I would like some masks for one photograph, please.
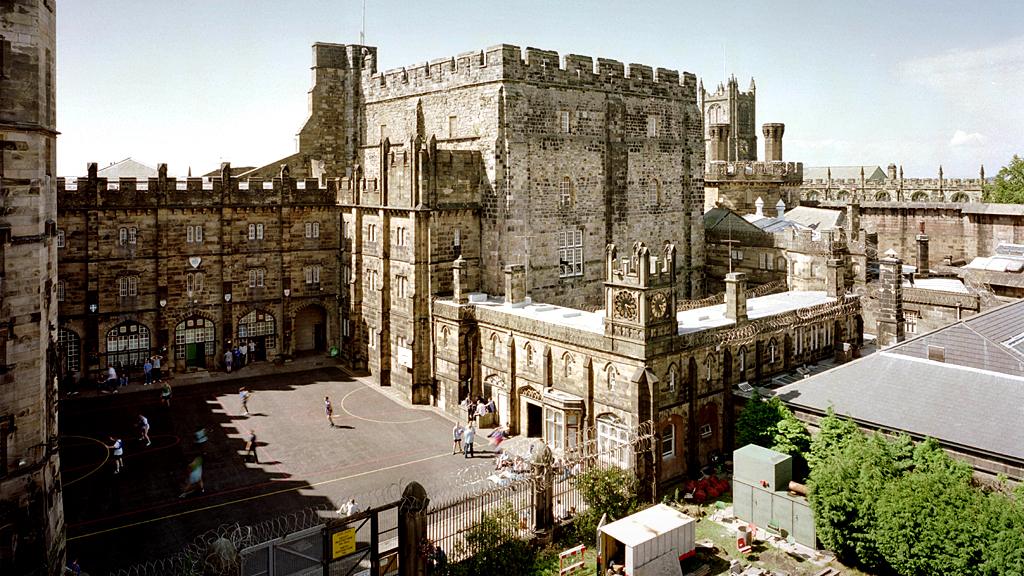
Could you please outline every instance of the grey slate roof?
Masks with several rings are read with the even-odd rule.
[[[777,389],[775,393],[795,410],[822,413],[831,405],[837,413],[881,429],[905,431],[918,436],[930,436],[946,444],[1024,461],[1024,350],[1024,337],[1016,340],[1024,331],[1024,301],[1017,301],[925,334],[877,353]],[[943,348],[943,361],[929,359],[929,346]]]
[[[798,206],[784,213],[784,219],[813,229],[822,230],[838,228],[842,227],[845,222],[845,213],[840,210],[835,210],[802,206]]]
[[[127,158],[123,160],[97,170],[97,176],[107,178],[110,180],[116,180],[120,178],[128,178],[147,179],[151,177],[155,178],[158,174],[156,168],[151,167],[141,163],[131,158]]]
[[[720,229],[724,231],[731,227],[734,232],[761,233],[760,229],[741,217],[733,211],[725,208],[716,207],[709,210],[704,214],[704,220],[705,230],[713,230]]]

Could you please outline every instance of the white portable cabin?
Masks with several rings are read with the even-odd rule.
[[[599,574],[604,574],[613,559],[625,565],[625,574],[631,576],[643,576],[647,574],[681,573],[678,561],[695,554],[695,519],[665,504],[659,504],[599,528],[599,551],[601,562]],[[675,570],[670,570],[674,562]]]

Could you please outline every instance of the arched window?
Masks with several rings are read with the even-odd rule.
[[[709,384],[713,379],[714,372],[715,366],[715,361],[713,355],[709,354],[706,358],[705,362],[706,380]]]
[[[449,338],[450,334],[450,330],[448,326],[442,326],[440,331],[441,333],[441,345],[443,348],[448,346]]]
[[[614,390],[615,388],[617,376],[617,369],[613,365],[609,363],[606,368],[606,372],[605,376],[606,382],[606,386],[608,390]]]
[[[663,458],[669,458],[675,456],[675,427],[671,422],[666,427],[662,429],[660,441],[661,443],[661,453]]]
[[[687,381],[683,393],[683,400],[689,402],[692,398],[697,384],[698,368],[697,363],[694,357],[690,357],[687,370]]]
[[[927,193],[922,191],[918,191],[912,195],[911,200],[915,202],[926,202],[930,199]]]
[[[601,414],[595,419],[597,426],[597,442],[598,458],[601,462],[618,466],[622,468],[630,468],[632,452],[630,445],[628,431],[620,419],[611,414]]]
[[[564,175],[559,185],[559,190],[560,204],[564,207],[568,207],[574,205],[574,198],[571,178]]]
[[[189,295],[199,294],[203,292],[204,284],[204,272],[191,272],[186,274],[186,290]]]
[[[497,357],[500,343],[500,339],[496,333],[492,333],[490,337],[490,343],[491,353],[493,357]]]
[[[81,340],[77,333],[61,326],[58,331],[58,350],[59,350],[62,373],[63,374],[81,371]]]
[[[885,192],[878,192],[875,197],[875,201],[887,202],[891,200],[889,193]]]
[[[670,366],[666,374],[662,389],[665,394],[675,395],[677,391],[678,373],[678,369],[674,363],[670,365]]]
[[[962,192],[958,192],[953,194],[951,198],[951,202],[958,203],[966,203],[970,201],[968,194]]]
[[[773,364],[777,361],[778,351],[778,346],[775,338],[772,338],[769,342],[768,347],[769,359],[769,363]]]
[[[746,366],[746,360],[747,350],[745,346],[741,346],[738,352],[738,367],[741,381],[746,380],[745,374]]]
[[[574,370],[575,361],[573,357],[570,353],[567,352],[563,354],[563,364],[564,370],[563,375],[567,378],[573,376]]]
[[[534,351],[532,346],[528,341],[524,346],[525,365],[529,368],[532,368],[534,364]]]
[[[134,297],[138,295],[138,291],[139,275],[125,275],[118,278],[118,284],[119,296],[123,298],[126,297]]]
[[[125,366],[141,366],[149,356],[150,348],[150,330],[145,326],[137,322],[129,321],[118,325],[107,332],[106,342],[107,362],[113,364],[119,362]]]

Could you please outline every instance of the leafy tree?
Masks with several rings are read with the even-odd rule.
[[[902,473],[901,466],[893,458],[894,453],[885,437],[878,434],[868,437],[858,432],[848,439],[831,457],[819,461],[811,470],[809,481],[809,500],[814,514],[818,536],[824,546],[845,560],[857,562],[872,570],[886,566],[876,544],[874,529],[876,522],[875,504],[877,496],[888,484]]]
[[[1024,499],[1024,484],[1020,484],[1016,494],[1008,496],[998,492],[989,494],[984,504],[982,517],[978,523],[986,529],[982,554],[982,561],[978,571],[984,576],[1024,576]]]
[[[737,446],[741,447],[751,443],[768,448],[772,447],[776,430],[776,426],[783,418],[781,402],[776,396],[766,401],[755,391],[744,407],[736,423]]]
[[[875,505],[876,521],[872,531],[874,543],[887,562],[897,573],[908,576],[923,574],[940,574],[953,576],[977,574],[982,555],[980,543],[984,531],[978,520],[981,516],[983,500],[982,494],[971,486],[969,475],[965,477],[956,465],[941,462],[939,454],[949,460],[945,453],[930,451],[926,465],[902,477],[892,481],[879,493]]]
[[[819,432],[813,437],[807,457],[808,463],[812,470],[821,462],[829,460],[835,454],[841,452],[850,441],[861,434],[855,423],[851,419],[838,417],[830,405],[825,416],[818,423]]]
[[[771,448],[776,451],[793,456],[793,472],[795,480],[805,478],[808,470],[806,458],[810,447],[811,437],[805,425],[785,406],[780,406],[780,411],[782,418],[776,425]]]
[[[984,202],[1005,203],[1014,203],[1019,204],[1024,203],[1024,160],[1015,154],[1009,164],[1000,169],[991,185],[985,183],[983,191],[983,198]]]
[[[574,480],[574,485],[588,505],[588,510],[579,514],[574,518],[573,523],[578,538],[586,542],[592,541],[596,532],[597,525],[603,515],[607,514],[610,519],[622,518],[639,509],[640,503],[638,495],[639,481],[634,473],[614,466],[608,467],[595,467],[576,476]]]

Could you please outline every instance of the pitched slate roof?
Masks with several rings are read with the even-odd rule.
[[[872,166],[838,166],[804,167],[803,177],[805,181],[816,180],[826,180],[828,177],[828,171],[831,170],[831,176],[833,180],[846,179],[854,179],[859,180],[861,175],[861,169],[863,169],[866,182],[884,181],[886,177],[885,171],[878,165]]]
[[[929,436],[949,445],[1024,462],[1024,348],[1024,301],[1017,301],[925,334],[880,352],[777,389],[776,394],[795,410],[822,413],[831,405],[837,413],[877,428],[904,431],[917,436]]]
[[[845,213],[840,210],[836,210],[803,206],[798,206],[784,213],[784,219],[813,229],[820,230],[839,228],[843,226],[845,222]]]
[[[158,174],[156,168],[143,164],[129,157],[121,161],[111,164],[106,167],[98,169],[97,174],[98,177],[104,177],[110,180],[116,180],[120,178],[128,178],[147,179],[151,177],[155,178]]]
[[[760,233],[761,230],[733,211],[725,208],[716,207],[709,210],[704,214],[704,220],[705,230],[709,231],[718,229],[725,230],[731,227],[734,232]]]

